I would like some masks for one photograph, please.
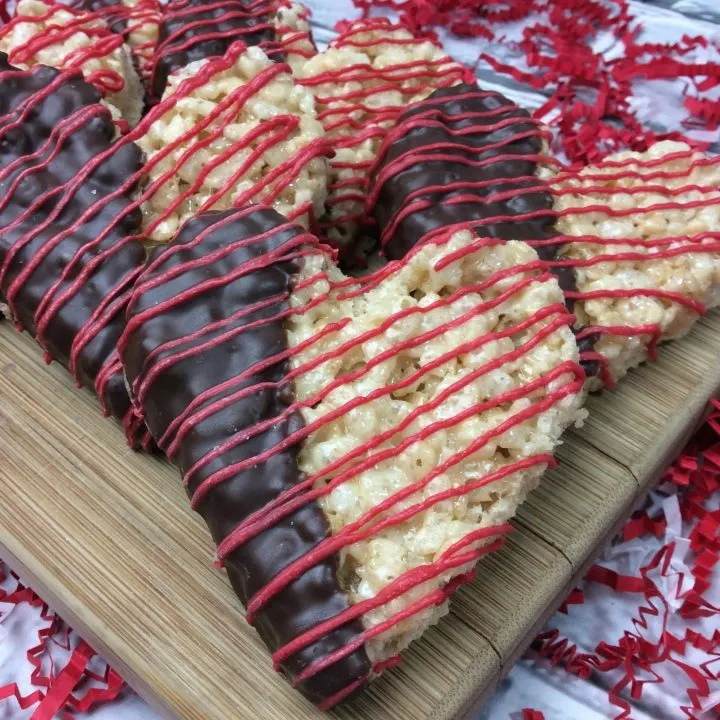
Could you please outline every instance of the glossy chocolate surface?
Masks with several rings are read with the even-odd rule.
[[[0,250],[0,260],[4,268],[0,295],[4,300],[12,289],[15,320],[35,337],[40,304],[57,303],[43,332],[48,354],[68,368],[74,358],[78,382],[94,389],[98,375],[110,360],[124,325],[124,297],[135,274],[144,263],[145,251],[139,242],[127,239],[140,229],[141,212],[129,208],[135,187],[126,183],[142,166],[142,153],[133,143],[114,144],[115,129],[108,110],[100,104],[99,92],[77,75],[60,74],[56,69],[39,66],[25,72],[9,66],[6,55],[0,53]],[[111,413],[122,420],[131,405],[120,374],[116,373],[107,384],[104,400]],[[75,357],[76,342],[87,332],[91,339]],[[31,262],[36,267],[27,275]]]
[[[552,196],[545,183],[536,176],[539,155],[542,151],[542,138],[529,113],[498,93],[481,91],[476,85],[464,84],[441,89],[405,112],[383,147],[372,178],[376,196],[372,209],[382,240],[382,252],[390,259],[401,259],[417,244],[439,229],[469,222],[478,236],[508,240],[534,241],[537,252],[544,261],[556,259],[559,245],[548,241],[558,236]],[[563,292],[576,290],[573,268],[553,267]],[[595,361],[582,363],[588,375],[598,373],[599,365]],[[568,307],[572,310],[573,300],[567,300]]]
[[[264,259],[304,231],[270,209],[209,211],[186,223],[171,246],[157,249],[148,262],[157,264],[141,278],[127,320],[143,315],[121,346],[127,378],[135,390],[146,381],[142,404],[146,422],[156,440],[161,441],[171,424],[193,404],[193,412],[201,413],[211,405],[258,383],[263,387],[213,410],[188,428],[170,457],[184,475],[200,462],[187,487],[191,498],[202,482],[219,470],[270,450],[304,425],[297,411],[230,449],[228,441],[264,420],[279,417],[293,400],[292,388],[281,382],[288,371],[287,360],[274,361],[275,356],[287,350],[288,342],[282,318],[298,267],[295,260],[275,259],[264,265]],[[330,529],[320,506],[312,501],[234,550],[224,562],[229,578],[243,605],[287,565],[304,555],[329,535]],[[303,479],[298,468],[298,443],[232,476],[210,489],[197,507],[219,545],[242,521]],[[274,652],[320,622],[346,610],[349,601],[337,582],[337,562],[334,556],[319,563],[280,592],[256,615],[255,626],[269,649]],[[302,692],[318,704],[371,671],[365,651],[361,648],[300,685]],[[291,679],[311,663],[346,645],[363,630],[355,621],[340,628],[288,659],[282,669]],[[219,446],[227,449],[203,465],[203,459]],[[203,282],[211,283],[212,289],[197,288]],[[230,386],[231,381],[244,373],[248,374]],[[167,451],[169,442],[158,442]],[[242,267],[256,267],[246,273]]]
[[[194,61],[223,56],[233,42],[242,41],[249,47],[273,42],[277,38],[271,24],[273,3],[254,0],[175,0],[166,6],[160,28],[156,63],[152,79],[152,92],[156,99],[161,97],[170,74]],[[274,55],[274,59],[282,59]]]

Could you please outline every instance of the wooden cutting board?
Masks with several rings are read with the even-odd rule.
[[[322,716],[272,672],[268,654],[248,625],[223,573],[212,567],[212,540],[198,517],[191,513],[176,471],[163,461],[126,450],[121,431],[112,421],[102,419],[91,394],[74,389],[62,367],[44,365],[36,344],[4,322],[0,325],[0,555],[155,707],[181,720],[303,720]],[[606,392],[590,399],[591,417],[583,429],[571,432],[560,452],[561,467],[548,475],[521,511],[505,549],[481,562],[477,580],[458,593],[449,616],[411,647],[400,667],[384,675],[365,696],[333,714],[348,720],[418,720],[470,717],[565,596],[702,418],[707,398],[720,390],[720,314],[710,314],[684,340],[661,349],[659,362],[632,372],[616,393]]]

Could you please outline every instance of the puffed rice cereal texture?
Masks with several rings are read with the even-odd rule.
[[[137,141],[148,157],[148,181],[154,188],[143,207],[145,229],[152,243],[169,242],[183,222],[202,210],[227,208],[252,202],[265,202],[281,213],[306,225],[322,212],[327,191],[327,148],[322,127],[316,118],[314,99],[309,91],[295,84],[291,75],[279,65],[272,63],[260,48],[252,47],[240,52],[231,50],[223,59],[193,63],[171,76],[158,111],[147,132]],[[208,82],[196,82],[203,72],[209,72]],[[175,96],[176,103],[163,112],[168,100]]]
[[[338,354],[295,378],[297,400],[308,401],[340,377],[346,380],[302,412],[309,425],[357,398],[373,398],[327,422],[308,438],[299,456],[300,469],[309,475],[318,474],[322,486],[341,471],[323,472],[333,462],[344,470],[391,450],[395,456],[377,460],[319,500],[334,534],[404,488],[418,488],[375,519],[374,523],[444,491],[465,486],[524,459],[553,452],[565,427],[584,418],[582,374],[573,369],[580,358],[557,280],[520,267],[538,260],[535,251],[521,241],[467,251],[478,238],[463,230],[441,245],[428,244],[401,262],[385,267],[386,276],[379,284],[365,277],[366,291],[345,300],[341,298],[353,288],[331,289],[330,285],[345,277],[320,255],[308,259],[301,279],[317,278],[294,293],[292,303],[299,309],[329,291],[329,298],[289,319],[288,330],[291,346],[305,345],[292,364],[296,368],[327,353]],[[354,604],[373,597],[402,574],[438,560],[452,545],[478,529],[498,526],[513,516],[519,504],[538,483],[546,465],[542,463],[431,505],[411,518],[344,549],[340,556],[340,582]],[[369,641],[366,647],[373,662],[394,656],[448,611],[446,603],[415,615]],[[426,582],[362,617],[366,628],[373,628],[470,568],[463,566]],[[323,329],[350,317],[352,321],[333,334],[320,335]],[[487,438],[466,458],[457,457],[479,438]],[[437,262],[453,254],[458,258],[438,271]],[[529,385],[555,371],[557,376],[528,390]],[[516,423],[501,430],[500,425],[513,418]],[[566,323],[548,327],[563,315]],[[553,396],[547,408],[537,406]],[[507,268],[519,269],[501,278]],[[424,430],[428,437],[413,440]],[[404,310],[401,320],[391,318]]]
[[[717,232],[720,227],[720,160],[710,160],[681,142],[664,141],[655,144],[646,152],[622,152],[597,165],[586,167],[578,175],[557,175],[555,187],[573,192],[556,196],[555,208],[563,214],[558,221],[558,229],[567,236],[592,236],[612,243],[569,241],[562,252],[562,258],[582,261],[625,253],[634,253],[643,256],[638,260],[606,261],[574,269],[578,291],[585,293],[611,290],[632,291],[630,297],[600,297],[578,301],[574,308],[580,326],[636,328],[655,325],[662,341],[678,338],[687,333],[698,317],[697,311],[677,301],[648,294],[648,290],[674,293],[710,308],[720,303],[720,253],[707,251],[710,246],[718,246]],[[632,368],[645,360],[652,334],[642,333],[628,336],[603,334],[593,348],[604,357],[611,381],[616,382]],[[592,390],[602,386],[602,378],[591,380]],[[606,206],[609,210],[583,210],[596,205]],[[664,251],[674,252],[670,257],[654,257]]]

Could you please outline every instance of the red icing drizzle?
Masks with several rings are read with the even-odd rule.
[[[159,25],[163,8],[162,4],[157,0],[140,0],[132,7],[124,5],[120,2],[107,4],[94,10],[92,14],[103,19],[114,32],[122,30],[122,35],[130,50],[136,62],[136,67],[141,78],[147,79],[151,76],[153,60],[157,43],[157,34],[153,39],[150,27]],[[149,34],[151,38],[142,43],[138,42],[138,32]],[[70,4],[81,5],[81,0]]]
[[[16,15],[0,29],[0,40],[10,35],[18,24],[32,24],[49,23],[48,27],[35,35],[27,42],[11,50],[8,54],[9,64],[20,65],[29,63],[39,52],[56,45],[61,46],[75,35],[82,32],[93,40],[92,44],[72,51],[63,60],[62,65],[59,69],[82,72],[84,65],[90,61],[101,59],[111,54],[123,45],[123,37],[112,32],[102,23],[97,27],[93,27],[93,21],[102,20],[101,14],[84,12],[61,4],[50,4],[46,13],[36,16],[26,16]],[[85,80],[94,85],[103,93],[116,93],[124,89],[124,80],[119,73],[105,69],[86,73]],[[71,20],[55,18],[58,13],[69,13],[75,17]]]
[[[455,140],[445,143],[428,144],[400,155],[381,169],[366,202],[366,213],[377,203],[383,181],[419,162],[460,161],[454,150],[468,148],[463,143],[463,135],[482,135],[505,129],[503,140],[482,146],[482,151],[494,151],[490,158],[462,161],[479,168],[514,160],[526,160],[553,167],[558,174],[543,185],[556,201],[566,196],[592,197],[592,204],[560,210],[537,210],[523,214],[497,215],[472,222],[472,228],[481,236],[484,227],[503,222],[513,223],[545,217],[572,218],[601,213],[602,219],[632,217],[641,218],[650,213],[720,207],[720,186],[702,186],[689,181],[676,188],[663,187],[662,180],[674,181],[687,177],[696,169],[720,168],[720,158],[693,157],[695,150],[677,151],[656,159],[605,160],[601,166],[612,170],[608,173],[592,172],[584,174],[562,164],[558,159],[544,155],[510,154],[511,144],[533,135],[548,141],[549,133],[539,125],[532,131],[511,132],[513,125],[527,127],[528,118],[507,118],[494,122],[487,120],[494,112],[462,113],[450,117],[434,108],[447,100],[443,98],[430,98],[417,104],[428,109],[399,122],[387,135],[376,161],[379,167],[394,139],[405,135],[412,129],[433,126],[439,117],[446,121],[473,121],[460,131],[447,131]],[[720,231],[711,230],[693,235],[674,235],[664,238],[582,236],[560,235],[549,240],[527,240],[529,244],[537,247],[586,243],[610,248],[615,245],[637,246],[639,251],[601,252],[590,258],[564,258],[561,253],[546,263],[549,268],[586,268],[606,262],[631,262],[642,263],[693,254],[720,253]],[[537,178],[526,177],[494,177],[490,180],[423,187],[408,195],[401,208],[383,230],[380,237],[381,247],[387,244],[402,221],[414,213],[438,204],[437,200],[422,199],[430,192],[444,190],[467,191],[439,201],[448,206],[470,202],[485,203],[505,201],[538,192]],[[573,289],[564,291],[568,299],[581,302],[601,298],[659,298],[666,304],[677,303],[702,316],[707,310],[700,300],[683,293],[649,287],[607,289],[581,292]],[[661,333],[658,325],[614,326],[608,327],[593,326],[593,334],[601,336],[646,337],[648,357],[653,358]],[[634,196],[652,192],[663,197],[644,207],[612,208],[602,203],[602,196],[626,195],[634,201]],[[601,376],[607,385],[613,386],[606,359],[594,350],[582,353],[583,360],[593,360],[601,363]],[[521,187],[480,195],[472,191],[499,185],[512,185],[533,179],[537,181],[533,187]],[[678,170],[663,169],[666,162],[690,160],[689,168]],[[612,184],[627,179],[642,181],[638,186],[619,189]],[[478,90],[473,96],[484,97],[495,94]],[[640,248],[651,248],[651,253],[641,252]],[[576,182],[570,187],[562,187],[572,180]],[[590,333],[583,331],[580,337],[589,337]],[[454,99],[471,97],[467,93]],[[422,242],[432,237],[431,232]]]
[[[359,148],[364,143],[380,140],[406,109],[406,104],[375,107],[371,98],[382,92],[401,92],[404,98],[422,93],[429,95],[438,88],[454,85],[464,79],[472,78],[470,71],[462,65],[448,58],[438,61],[421,60],[389,65],[381,69],[374,69],[366,64],[352,65],[297,80],[299,84],[312,88],[328,83],[340,85],[348,82],[361,83],[362,89],[344,92],[339,90],[328,97],[316,96],[318,119],[322,122],[334,150]],[[404,39],[389,37],[393,31],[406,30],[403,26],[391,23],[387,18],[375,18],[361,23],[340,25],[340,34],[331,44],[331,48],[354,48],[361,52],[365,49],[382,45],[395,45],[401,48],[407,48],[426,41],[415,37]],[[328,207],[349,202],[363,203],[369,190],[368,177],[372,163],[361,161],[349,163],[339,160],[331,160],[331,167],[337,170],[354,170],[355,177],[331,183]],[[360,223],[363,219],[362,209],[350,210],[341,217],[324,219],[321,226],[324,233],[347,224]],[[379,33],[379,37],[372,40],[361,40],[357,36],[369,32]],[[361,120],[352,117],[352,113],[361,113]],[[339,190],[343,191],[340,196],[332,197]]]
[[[169,170],[147,185],[126,212],[139,207],[161,189],[193,154],[220,136],[234,117],[251,98],[280,74],[290,72],[286,65],[276,63],[265,69],[249,82],[229,94],[214,110],[183,135],[167,145],[114,193],[98,198],[71,226],[53,236],[16,278],[8,290],[7,301],[12,311],[17,292],[30,277],[43,258],[100,210],[144,178],[169,154],[175,151],[181,144],[196,141]],[[117,141],[110,149],[95,156],[80,173],[60,187],[51,188],[5,229],[10,231],[29,217],[48,198],[58,196],[62,198],[44,222],[19,238],[7,254],[0,272],[0,282],[20,250],[31,242],[37,232],[50,225],[88,177],[125,144],[135,141],[147,133],[152,124],[195,90],[203,86],[217,73],[232,67],[245,48],[244,43],[234,43],[223,58],[210,60],[195,74],[181,83],[173,94],[153,108],[134,129]],[[183,195],[167,205],[163,213],[146,227],[148,234],[198,188],[209,172],[237,153],[245,151],[251,142],[258,144],[241,168],[199,208],[198,212],[210,208],[261,154],[287,138],[300,124],[295,115],[278,115],[235,143],[208,163]],[[125,243],[145,239],[142,235],[125,237],[110,250],[98,255],[61,294],[57,291],[61,284],[71,274],[84,253],[97,249],[126,213],[113,219],[93,242],[83,247],[70,262],[41,302],[36,314],[37,341],[44,346],[43,335],[61,306],[71,301],[94,268]],[[328,153],[326,140],[316,139],[288,158],[235,200],[237,206],[262,199],[271,202],[295,181],[305,166]],[[108,320],[122,310],[128,299],[127,293],[119,291],[133,278],[118,278],[118,288],[108,296],[76,338],[70,360],[70,368],[78,385],[81,381],[75,371],[82,350],[103,330]],[[98,105],[84,108],[69,117],[57,127],[38,155],[48,152],[44,162],[34,164],[35,169],[46,168],[75,129],[83,126],[104,110]],[[12,113],[15,119],[4,127],[3,133],[23,122],[35,106],[68,78],[63,72],[49,85],[31,96]],[[114,353],[98,375],[95,390],[101,398],[112,377],[123,371],[118,356]],[[142,427],[142,422],[130,413],[122,422],[130,439]],[[291,214],[290,219],[313,213],[311,203],[305,203]],[[18,178],[1,202],[10,203]],[[14,168],[0,169],[0,180]],[[205,129],[217,119],[217,127],[210,131]],[[26,156],[23,161],[33,160],[35,156]],[[208,136],[200,141],[201,133]]]
[[[46,349],[43,336],[61,306],[71,300],[86,279],[99,264],[123,247],[129,237],[98,254],[62,293],[58,294],[58,289],[75,268],[83,255],[98,248],[113,226],[113,221],[104,234],[79,249],[41,301],[35,315],[36,339]],[[99,166],[100,158],[108,158],[109,152],[100,154],[64,186],[52,188],[38,197],[36,201],[4,229],[10,233],[24,222],[48,199],[59,194],[62,198],[48,215],[45,221],[36,225],[33,230],[22,235],[8,251],[0,271],[0,284],[4,284],[4,279],[21,249],[30,244],[37,234],[50,225],[71,200],[78,187]],[[47,151],[46,159],[23,171],[13,182],[3,199],[3,205],[12,202],[13,191],[22,179],[38,169],[48,167],[63,145],[67,143],[73,132],[106,111],[99,105],[91,105],[80,109],[57,126],[44,146],[37,153],[21,158],[22,163],[32,161]],[[81,382],[76,370],[80,354],[85,346],[103,330],[107,321],[117,314],[119,300],[132,278],[118,278],[118,283],[92,316],[76,338],[71,351],[70,367],[78,384]],[[17,317],[15,299],[22,286],[38,268],[44,258],[75,230],[79,228],[92,212],[98,210],[111,196],[107,197],[84,213],[70,228],[52,237],[22,269],[7,290],[6,299],[13,316]],[[30,96],[9,115],[0,119],[5,121],[14,115],[17,121],[7,123],[0,131],[0,139],[25,119],[28,113],[68,78],[61,73],[46,87]],[[32,71],[8,71],[2,75],[30,75]],[[5,177],[15,168],[15,163],[0,172],[0,178]]]
[[[396,457],[407,448],[467,419],[522,398],[545,395],[528,408],[512,415],[428,472],[420,481],[401,489],[282,570],[248,601],[247,618],[250,623],[264,606],[308,570],[340,550],[407,521],[440,502],[458,498],[512,474],[555,464],[551,456],[540,454],[514,461],[486,476],[462,486],[435,493],[401,510],[395,506],[427,487],[433,479],[484,448],[492,440],[555,406],[562,399],[581,390],[585,377],[581,367],[566,361],[547,375],[464,410],[447,419],[430,423],[392,447],[379,447],[473,382],[510,362],[520,360],[552,334],[572,324],[573,318],[562,303],[542,308],[515,326],[471,339],[427,363],[400,381],[349,401],[262,452],[210,474],[197,485],[191,502],[196,507],[211,489],[245,469],[264,462],[356,408],[415,383],[432,370],[498,339],[526,333],[523,344],[467,374],[385,432],[375,436],[289,489],[239,524],[218,546],[219,561],[290,514],[383,461]],[[277,391],[325,362],[340,357],[410,317],[447,306],[470,293],[481,293],[503,284],[498,296],[425,333],[397,344],[355,370],[335,379],[310,399],[292,402],[282,414],[241,430],[221,446],[209,451],[184,477],[186,483],[202,467],[296,411],[317,404],[335,388],[366,375],[372,368],[408,349],[421,345],[516,297],[532,283],[555,281],[539,262],[499,270],[484,281],[460,289],[425,308],[413,307],[395,312],[378,327],[292,367],[278,383],[260,382],[241,388],[248,378],[259,375],[264,367],[295,358],[299,353],[348,325],[349,317],[328,325],[298,345],[251,365],[240,375],[202,392],[170,426],[158,443],[172,459],[179,451],[183,437],[201,422],[247,396],[273,387]],[[193,355],[200,357],[203,349],[240,339],[243,333],[263,323],[273,323],[341,297],[352,297],[367,293],[411,261],[420,248],[416,247],[401,261],[393,262],[368,277],[329,282],[329,288],[303,306],[288,309],[250,324],[234,327],[231,319],[217,321],[151,351],[133,385],[133,394],[141,402],[162,370]],[[445,551],[436,561],[407,571],[374,596],[321,623],[278,650],[273,657],[276,666],[336,628],[386,604],[430,579],[471,566],[483,555],[498,548],[509,525],[473,531]],[[206,278],[174,297],[133,314],[131,300],[127,329],[118,346],[122,356],[130,336],[139,325],[188,301],[256,270],[326,250],[310,235],[304,232],[274,251],[240,265],[227,276]],[[353,652],[365,642],[429,607],[443,603],[457,586],[473,576],[465,571],[442,588],[428,593],[380,624],[358,635],[352,642],[310,665],[293,680],[298,685]],[[171,254],[199,246],[213,225],[186,244],[170,247],[153,263],[135,285],[134,298],[185,273],[209,266],[214,260],[283,230],[284,226],[250,239],[238,240],[209,255],[183,260],[164,272],[156,270]],[[357,681],[324,703],[326,709],[348,696],[358,685]],[[319,272],[298,284],[306,289],[328,279],[325,273]],[[457,226],[432,239],[439,246],[449,241]],[[467,252],[477,251],[496,242],[478,238]],[[438,268],[460,260],[466,253],[456,253],[438,263]],[[254,305],[231,314],[235,319],[258,308]],[[202,342],[203,336],[212,331],[212,339]]]
[[[271,31],[277,36],[274,40],[260,42],[259,45],[269,57],[285,56],[311,57],[315,52],[309,48],[314,46],[311,33],[293,29],[281,23],[273,22],[274,17],[284,8],[290,8],[292,4],[290,0],[255,0],[241,5],[237,0],[215,0],[202,4],[192,5],[186,0],[173,0],[161,9],[164,21],[186,19],[190,20],[181,30],[170,35],[157,45],[152,56],[148,73],[151,77],[155,72],[158,62],[164,57],[209,40],[231,39],[235,41],[244,42],[247,35],[256,34],[264,30]],[[255,23],[244,27],[236,27],[223,31],[219,30],[198,32],[180,43],[179,41],[188,30],[196,30],[201,27],[228,21],[239,21],[237,20]],[[224,11],[212,20],[204,19],[191,20],[193,16],[216,10]],[[299,17],[306,20],[310,17],[306,9]],[[280,35],[287,36],[280,39]]]

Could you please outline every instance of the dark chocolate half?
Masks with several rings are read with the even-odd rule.
[[[282,258],[282,247],[306,232],[271,209],[209,211],[185,223],[172,245],[155,250],[134,292],[128,315],[128,331],[119,346],[128,382],[141,401],[145,421],[155,439],[184,475],[216,448],[227,448],[191,475],[187,490],[191,498],[204,479],[217,471],[256,456],[274,447],[304,425],[299,412],[280,417],[293,401],[292,385],[282,382],[288,371],[287,361],[274,358],[289,347],[282,318],[298,268],[295,260]],[[234,550],[224,562],[232,585],[244,605],[279,572],[330,535],[328,523],[318,503],[311,502]],[[297,443],[238,473],[209,490],[197,507],[218,545],[244,520],[300,481]],[[334,556],[313,567],[269,601],[256,615],[255,627],[270,650],[274,652],[324,620],[334,617],[350,606],[337,581],[338,562]],[[370,664],[363,647],[300,684],[299,689],[318,705],[369,674]],[[363,631],[358,621],[340,627],[293,656],[281,667],[290,680],[311,663],[345,646]],[[232,400],[191,424],[172,450],[173,432],[166,431],[192,405],[196,413],[242,389],[260,385],[249,394]],[[278,421],[230,450],[226,444],[238,434],[272,417]],[[226,386],[247,371],[251,374]],[[258,363],[273,359],[256,371]],[[266,262],[269,252],[279,254]]]
[[[130,285],[144,263],[145,251],[140,243],[128,238],[140,229],[141,213],[129,207],[135,186],[123,188],[124,183],[142,168],[142,152],[133,143],[114,144],[115,129],[108,110],[101,105],[98,91],[78,76],[39,65],[27,72],[9,66],[6,55],[0,52],[0,267],[5,268],[0,286],[0,299],[10,298],[17,324],[36,337],[39,308],[66,295],[48,318],[43,337],[49,356],[69,368],[74,341],[88,332],[89,341],[77,355],[75,375],[79,383],[94,389],[100,372],[106,372],[124,325],[124,300]],[[126,417],[131,405],[120,371],[115,371],[103,386],[105,407],[120,420]],[[106,155],[99,164],[95,159],[102,154]]]
[[[274,3],[269,0],[265,2],[256,0],[173,0],[165,6],[159,32],[159,37],[151,82],[152,93],[156,99],[161,98],[170,74],[194,61],[223,56],[233,42],[242,41],[248,46],[262,45],[273,59],[282,61],[283,55],[273,45],[276,41],[276,33],[271,25]]]
[[[464,83],[438,90],[426,99],[411,106],[402,116],[382,147],[371,177],[372,203],[370,210],[376,221],[382,252],[390,259],[399,259],[435,231],[463,223],[472,223],[478,236],[508,240],[528,241],[535,246],[540,258],[548,262],[556,259],[561,244],[550,242],[558,236],[552,196],[544,182],[536,177],[537,157],[542,152],[542,139],[529,113],[499,93],[483,91],[475,85]],[[552,267],[564,292],[576,290],[575,275],[570,267]],[[598,362],[583,362],[586,372],[592,376],[599,371]],[[572,312],[574,302],[568,298],[567,306]]]
[[[408,197],[413,194],[412,203],[428,203],[429,207],[415,210],[402,220],[383,246],[384,255],[397,260],[434,230],[464,222],[475,222],[494,217],[511,218],[482,226],[477,233],[507,240],[548,240],[555,236],[552,198],[543,183],[533,178],[538,162],[525,158],[539,155],[542,147],[536,124],[532,122],[529,113],[498,93],[483,92],[475,85],[462,84],[436,91],[426,101],[415,104],[402,115],[391,141],[384,149],[374,175],[376,181],[384,173],[373,212],[380,229],[387,228],[395,216],[408,206]],[[526,191],[507,199],[492,199],[496,195],[520,189]],[[538,212],[539,217],[513,222],[512,216]],[[393,170],[399,160],[410,156],[413,162],[403,169]],[[544,249],[546,255],[555,250]],[[447,189],[451,183],[458,187]]]
[[[73,9],[96,13],[102,17],[107,23],[111,31],[123,35],[126,33],[128,26],[128,18],[131,8],[122,4],[121,0],[72,0],[68,3]]]

